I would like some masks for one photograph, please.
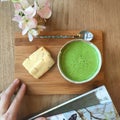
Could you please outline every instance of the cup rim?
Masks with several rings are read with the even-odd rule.
[[[91,81],[96,77],[100,70],[102,65],[102,56],[100,51],[96,45],[91,42],[83,40],[84,39],[74,39],[72,40],[71,40],[65,43],[60,49],[58,53],[57,59],[57,63],[58,69],[63,78],[69,82],[77,84],[80,84],[85,83]],[[93,47],[94,47],[98,54],[99,60],[99,64],[97,69],[93,76],[88,79],[81,81],[75,81],[69,78],[63,73],[61,68],[60,65],[60,56],[64,47],[69,44],[73,42],[75,42],[76,41],[81,41],[89,44]]]

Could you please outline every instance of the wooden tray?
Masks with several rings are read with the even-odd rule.
[[[43,46],[49,51],[56,62],[57,63],[57,56],[59,49],[60,51],[61,46],[65,44],[66,42],[72,40],[70,39],[34,39],[33,42],[29,42],[27,36],[23,36],[19,33],[18,32],[15,36],[15,78],[19,78],[20,79],[27,84],[27,94],[39,95],[44,94],[80,94],[87,91],[99,86],[105,84],[104,74],[103,63],[102,66],[101,70],[99,73],[93,80],[87,83],[77,85],[72,83],[67,82],[60,74],[57,67],[57,64],[55,64],[52,68],[39,79],[36,79],[31,76],[25,69],[22,65],[22,62],[32,53],[37,49],[42,46]],[[90,31],[94,34],[94,38],[92,42],[99,48],[102,54],[102,60],[103,58],[103,44],[102,31],[92,30]],[[80,31],[76,30],[78,31],[61,31],[45,32],[40,33],[43,35],[71,35],[76,34]]]

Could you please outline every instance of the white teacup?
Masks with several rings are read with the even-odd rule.
[[[99,50],[93,43],[85,41],[81,39],[73,40],[69,42],[66,43],[60,50],[58,54],[58,58],[57,61],[58,68],[61,74],[65,79],[66,80],[73,83],[79,84],[84,83],[90,81],[94,78],[95,78],[98,73],[99,73],[102,63],[102,59],[101,54]]]

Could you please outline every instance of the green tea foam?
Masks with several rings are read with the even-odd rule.
[[[98,69],[100,65],[100,57],[97,50],[96,49],[93,45],[94,44],[87,43],[89,42],[79,41],[73,41],[75,42],[71,42],[64,47],[63,48],[61,51],[60,58],[59,57],[59,62],[60,68],[63,74],[68,78],[73,81],[80,82],[87,80],[93,76],[94,76],[94,75]]]

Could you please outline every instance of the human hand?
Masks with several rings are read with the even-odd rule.
[[[25,93],[26,89],[26,85],[23,83],[20,87],[20,81],[21,80],[17,79],[15,80],[14,80],[12,84],[3,92],[0,94],[0,120],[18,120],[18,118],[17,118],[21,103]],[[11,100],[14,94],[17,90],[18,90],[18,92],[16,96],[12,102],[11,104]],[[41,118],[37,118],[36,120],[47,120],[43,117],[39,117]],[[17,89],[19,88],[19,90]]]
[[[5,91],[0,94],[0,120],[18,120],[17,116],[18,116],[19,109],[23,98],[26,90],[26,85],[23,83],[20,87],[20,80],[16,79]],[[16,96],[12,102],[11,104],[11,100],[14,94],[17,90],[19,88],[18,92]]]

